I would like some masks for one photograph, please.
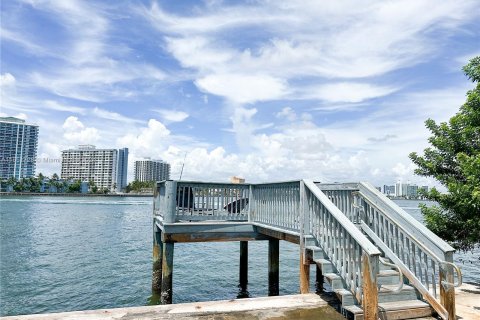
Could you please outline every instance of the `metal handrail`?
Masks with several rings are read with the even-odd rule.
[[[383,265],[391,267],[397,269],[397,271],[399,275],[399,283],[396,289],[390,291],[393,293],[397,293],[400,292],[403,288],[404,283],[403,280],[403,273],[400,267],[395,264],[387,262],[385,259],[380,257],[379,260]],[[381,286],[380,284],[379,289]]]
[[[456,284],[455,282],[451,283],[444,280],[442,281],[442,285],[449,286],[449,285],[453,285],[453,287],[460,287],[463,283],[463,276],[460,268],[455,264],[451,262],[445,261],[440,262],[441,265],[450,265],[457,274],[457,277],[458,281]],[[444,269],[446,269],[445,266]]]

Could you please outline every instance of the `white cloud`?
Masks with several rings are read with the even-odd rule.
[[[339,82],[341,83],[333,83],[325,84],[315,87],[306,87],[301,89],[303,92],[303,97],[307,99],[318,99],[333,103],[339,103],[344,102],[355,103],[374,98],[385,96],[398,90],[390,87],[379,86],[363,83]]]
[[[164,109],[154,109],[151,111],[154,111],[159,114],[162,118],[164,120],[168,122],[181,122],[185,120],[189,117],[189,114],[185,112],[176,110]]]
[[[279,118],[284,118],[290,121],[292,121],[296,120],[297,116],[294,110],[290,107],[283,107],[281,111],[276,114],[276,117]]]
[[[92,114],[97,117],[104,119],[122,122],[129,123],[142,123],[142,121],[134,119],[131,118],[120,114],[115,112],[113,112],[96,107],[92,110]]]
[[[53,100],[48,100],[44,101],[43,106],[49,109],[58,111],[76,113],[84,115],[86,112],[86,108],[76,106],[68,105],[63,104]]]
[[[151,118],[148,122],[147,127],[141,128],[139,134],[129,133],[125,135],[117,140],[117,145],[127,146],[137,157],[154,157],[159,154],[168,147],[168,142],[166,139],[170,134],[170,130],[167,129],[164,124],[159,121]]]
[[[3,73],[5,74],[0,74],[0,85],[3,87],[14,86],[16,81],[14,76],[12,74],[8,73]]]
[[[287,93],[287,85],[280,79],[265,75],[257,74],[258,75],[248,74],[212,74],[207,76],[197,79],[195,83],[200,89],[210,93],[224,97],[233,102],[242,104],[247,103],[252,103],[258,101],[279,99]]]
[[[64,130],[63,136],[69,143],[74,144],[90,144],[94,143],[99,140],[99,132],[96,128],[90,127],[85,127],[83,123],[75,116],[69,116],[65,121],[62,126]]]

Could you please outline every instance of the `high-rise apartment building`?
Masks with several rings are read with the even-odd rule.
[[[97,149],[92,145],[81,145],[76,149],[70,149],[62,151],[61,179],[78,179],[84,181],[93,181],[99,189],[118,190],[118,182],[121,186],[126,185],[126,169],[128,161],[128,148],[118,150],[116,149]],[[119,166],[119,159],[122,164]],[[120,173],[117,171],[121,169]]]
[[[12,117],[0,117],[0,179],[7,179],[13,177],[19,179],[25,177],[30,177],[35,175],[39,126],[32,124],[27,124],[24,120]]]
[[[125,189],[127,185],[127,180],[128,158],[128,148],[123,148],[118,150],[117,172],[116,190],[119,192],[125,191]]]
[[[143,160],[135,161],[135,180],[142,181],[155,181],[170,180],[170,164],[167,163],[161,160],[156,160],[147,159]]]

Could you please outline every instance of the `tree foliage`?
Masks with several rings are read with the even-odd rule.
[[[153,181],[144,181],[144,182],[136,180],[129,183],[126,188],[126,192],[128,193],[133,192],[138,193],[143,191],[146,189],[151,189],[152,191],[150,192],[153,192],[153,188],[154,188],[155,182]]]
[[[475,85],[474,89],[467,92],[467,100],[460,108],[459,112],[448,121],[438,124],[430,118],[425,122],[432,135],[428,140],[432,147],[425,148],[423,157],[415,153],[410,153],[410,158],[418,167],[414,172],[419,175],[433,177],[449,191],[441,193],[433,187],[430,192],[424,193],[427,199],[437,202],[439,204],[432,207],[422,206],[421,210],[425,218],[427,227],[444,239],[452,243],[454,247],[463,250],[468,250],[480,245],[480,56],[471,60],[463,69],[466,75]]]

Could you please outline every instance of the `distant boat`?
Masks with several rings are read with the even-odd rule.
[[[235,201],[233,201],[225,206],[223,207],[230,213],[239,213],[248,205],[249,201],[249,199],[247,198],[242,198]]]

